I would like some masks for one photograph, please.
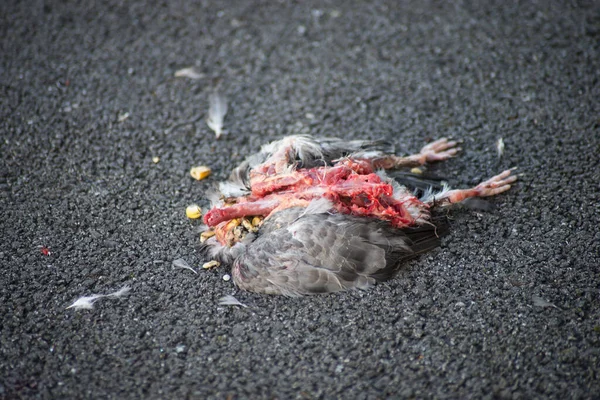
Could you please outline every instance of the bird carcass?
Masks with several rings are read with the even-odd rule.
[[[475,197],[491,196],[507,191],[517,178],[508,170],[470,189],[451,190],[443,185],[431,185],[417,175],[405,175],[404,186],[387,175],[386,170],[417,167],[426,163],[444,160],[456,155],[460,149],[454,141],[441,139],[427,145],[417,154],[405,157],[394,156],[390,145],[383,141],[347,140],[306,136],[290,136],[263,146],[260,152],[249,157],[233,171],[229,179],[219,184],[219,193],[215,194],[212,207],[204,216],[203,248],[210,257],[231,268],[234,282],[242,289],[255,292],[293,296],[308,294],[333,292],[355,288],[364,289],[376,282],[392,277],[403,262],[439,245],[440,229],[430,215],[432,207],[441,207]]]

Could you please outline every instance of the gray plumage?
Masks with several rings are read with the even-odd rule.
[[[363,217],[327,213],[307,214],[304,208],[295,207],[279,211],[266,220],[260,229],[258,235],[249,237],[242,243],[235,246],[237,250],[234,259],[230,260],[234,282],[242,289],[260,293],[294,296],[309,294],[334,292],[351,289],[365,289],[377,281],[384,281],[397,272],[403,262],[438,246],[441,229],[431,225],[400,230],[393,228],[386,222]]]

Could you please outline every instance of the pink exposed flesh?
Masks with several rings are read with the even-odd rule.
[[[252,194],[235,199],[235,204],[210,210],[204,217],[204,223],[213,227],[225,221],[240,217],[260,215],[266,217],[273,211],[296,206],[306,206],[310,200],[324,197],[331,201],[338,212],[360,216],[367,216],[389,221],[395,226],[401,228],[415,224],[415,217],[412,216],[406,207],[416,207],[425,211],[429,207],[410,194],[393,197],[393,187],[375,174],[367,161],[347,159],[332,167],[323,167],[297,170],[278,174],[266,167],[264,172],[259,169],[251,173],[251,182]]]

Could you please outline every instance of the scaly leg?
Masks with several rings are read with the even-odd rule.
[[[387,169],[407,167],[414,167],[422,165],[428,162],[442,161],[452,157],[458,153],[461,149],[460,147],[456,147],[457,142],[442,138],[431,143],[423,147],[418,155],[416,154],[405,157],[400,157],[392,155],[382,157],[372,160],[372,164],[375,169]]]

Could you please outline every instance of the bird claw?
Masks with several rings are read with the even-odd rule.
[[[441,138],[425,146],[421,149],[420,154],[424,162],[429,162],[442,161],[450,158],[456,155],[462,149],[459,147],[455,147],[458,143],[457,141],[449,140],[446,138]]]
[[[511,188],[511,184],[517,181],[517,176],[511,174],[514,169],[509,169],[481,183],[475,187],[478,196],[482,197],[486,197],[496,195],[505,192]]]

